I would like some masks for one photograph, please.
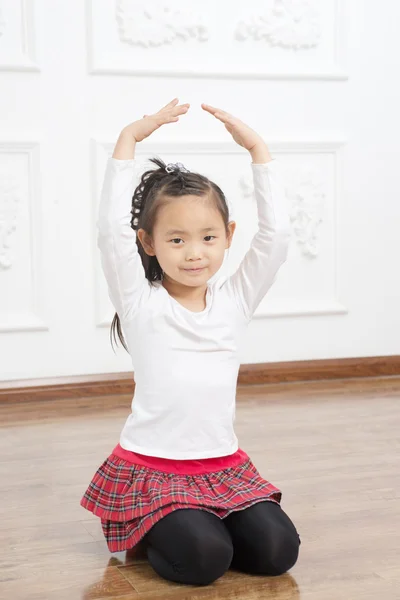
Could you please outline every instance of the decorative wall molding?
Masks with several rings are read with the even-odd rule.
[[[251,14],[244,19],[238,22],[234,35],[239,41],[256,40],[263,40],[271,46],[279,46],[283,48],[296,49],[312,48],[318,45],[322,35],[318,4],[316,0],[275,0],[266,12],[255,14]]]
[[[290,217],[293,228],[293,234],[302,251],[303,255],[310,258],[316,258],[319,252],[318,241],[318,226],[322,223],[323,217],[323,211],[327,193],[326,188],[326,183],[321,180],[319,172],[310,166],[304,166],[296,169],[287,169],[286,174],[287,182],[286,191],[289,203]],[[250,196],[255,203],[254,190],[251,175],[241,178],[240,183],[245,198]]]
[[[335,192],[331,199],[331,218],[326,225],[330,229],[332,241],[325,252],[314,259],[319,270],[314,279],[315,285],[319,286],[320,272],[324,273],[325,284],[329,291],[318,294],[313,290],[307,295],[307,279],[302,280],[301,289],[291,288],[293,276],[301,277],[298,271],[305,270],[308,274],[310,268],[293,259],[283,268],[290,269],[290,263],[294,271],[288,273],[283,291],[277,295],[283,275],[279,274],[278,280],[256,311],[253,318],[298,317],[302,316],[337,315],[348,313],[347,308],[337,299],[337,232],[336,211],[340,189],[340,168],[338,156],[344,143],[343,139],[333,140],[275,141],[268,142],[271,153],[285,165],[285,173],[297,171],[289,166],[289,161],[298,163],[299,182],[313,172],[312,183],[305,183],[306,193],[302,188],[292,200],[292,223],[301,230],[298,235],[300,251],[302,256],[313,252],[314,237],[319,221],[316,215],[312,224],[303,224],[303,203],[306,202],[309,215],[313,215],[312,205],[321,202],[320,194],[327,187],[327,183],[319,182],[318,169],[312,163],[317,158],[326,157],[334,167],[333,181],[328,182]],[[137,149],[137,158],[138,180],[145,167],[148,155],[158,155],[169,161],[179,160],[190,168],[196,159],[211,158],[208,162],[216,168],[218,157],[221,162],[221,173],[238,172],[235,188],[239,198],[242,178],[241,172],[249,165],[248,153],[233,143],[205,142],[182,142],[150,144],[145,141]],[[112,154],[114,143],[104,142],[92,140],[93,164],[95,169],[93,175],[94,213],[96,213],[102,178],[107,158]],[[95,301],[97,326],[108,327],[111,321],[109,305],[107,302],[103,276],[96,258],[96,284]],[[229,171],[224,168],[224,161],[234,158],[237,167]],[[234,201],[234,214],[240,207],[240,198]],[[295,189],[297,179],[293,176],[290,189]],[[221,185],[224,190],[224,181],[217,181]],[[252,202],[253,212],[256,213],[256,208]],[[319,214],[320,207],[314,211]],[[275,296],[273,301],[271,291]]]
[[[348,314],[348,309],[338,298],[338,281],[337,244],[338,234],[337,209],[341,196],[342,185],[341,178],[341,154],[345,141],[344,136],[325,136],[325,139],[271,142],[268,144],[273,154],[277,157],[281,156],[285,169],[285,178],[288,182],[287,191],[291,221],[293,226],[294,238],[300,248],[303,258],[320,260],[317,234],[319,225],[323,222],[324,204],[326,203],[328,187],[333,190],[332,222],[332,265],[331,280],[332,294],[319,298],[314,296],[301,298],[299,294],[300,290],[295,291],[296,303],[292,303],[291,294],[273,304],[271,301],[272,289],[253,315],[253,319],[266,318],[341,315]],[[325,156],[329,155],[333,162],[333,179],[328,186],[322,180],[313,162],[313,157]],[[296,167],[285,165],[285,158],[289,155],[302,157]],[[254,197],[251,186],[247,183],[246,192]],[[278,273],[278,280],[283,275]],[[283,270],[289,266],[284,265]]]
[[[35,9],[35,0],[0,0],[0,42],[2,46],[0,54],[0,71],[35,72],[41,71],[37,63],[34,25]]]
[[[3,172],[0,163],[0,271],[11,268],[12,262],[12,235],[16,229],[18,209],[18,205],[21,201],[21,190],[18,184],[20,182],[9,176],[7,172]]]
[[[201,14],[184,7],[181,9],[174,7],[172,3],[164,0],[149,0],[144,4],[133,3],[129,0],[117,0],[116,9],[116,17],[118,25],[118,33],[121,41],[136,46],[150,47],[160,46],[177,42],[184,42],[191,39],[201,42],[206,41],[209,36],[208,28]]]
[[[114,0],[107,3],[86,0],[86,9],[88,44],[88,69],[92,74],[211,78],[226,79],[309,79],[342,80],[347,78],[344,62],[345,55],[344,22],[341,9],[342,0],[327,0],[322,4],[312,0],[251,0],[239,6],[227,20],[224,3],[217,3],[212,0],[203,0],[200,13],[197,0],[176,0],[172,3],[165,0],[153,0],[133,2],[129,0]]]
[[[298,243],[301,247],[304,255],[311,258],[315,258],[319,255],[318,234],[318,226],[323,222],[323,211],[327,194],[326,185],[321,181],[317,172],[311,168],[301,170],[291,174],[289,178],[287,192],[291,207],[290,219],[292,223],[294,234]]]
[[[40,166],[39,153],[39,142],[0,141],[0,257],[1,261],[0,274],[0,286],[2,290],[2,299],[0,299],[0,333],[13,332],[42,331],[48,329],[44,316],[44,306],[43,265],[41,253],[42,236],[41,229],[43,219],[39,189]],[[8,308],[12,305],[21,305],[21,298],[23,298],[24,309],[17,308],[14,312]],[[12,301],[14,292],[16,302]],[[2,300],[6,308],[2,309]],[[15,257],[19,249],[18,259]],[[20,247],[17,247],[17,237]],[[21,255],[24,249],[26,255]],[[21,246],[25,242],[25,248]]]

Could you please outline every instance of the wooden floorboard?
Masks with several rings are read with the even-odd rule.
[[[254,577],[230,571],[209,587],[189,587],[167,582],[156,575],[143,556],[123,552],[110,555],[104,540],[99,520],[80,506],[79,501],[94,472],[118,441],[120,431],[130,410],[131,396],[122,395],[0,405],[0,597],[12,600],[80,599],[197,600],[203,599],[278,600],[359,600],[374,599],[396,600],[400,599],[399,528],[400,499],[400,377],[265,385],[238,386],[236,429],[241,447],[249,453],[260,473],[283,491],[282,506],[294,522],[302,540],[298,563],[286,574],[279,577]]]

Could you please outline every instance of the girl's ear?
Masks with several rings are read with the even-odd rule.
[[[227,247],[226,245],[226,248],[229,248],[232,242],[234,232],[236,228],[236,222],[234,221],[230,221],[228,224]]]
[[[144,229],[141,228],[137,230],[137,236],[143,248],[147,255],[151,256],[155,256],[155,252],[153,248],[153,245],[151,237]]]

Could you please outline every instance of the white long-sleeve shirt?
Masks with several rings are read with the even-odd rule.
[[[173,459],[196,459],[225,456],[236,452],[239,444],[234,429],[237,378],[240,364],[238,353],[242,336],[255,310],[273,283],[277,272],[286,259],[290,235],[290,226],[279,162],[275,159],[265,164],[251,164],[258,212],[258,230],[237,270],[230,276],[224,275],[208,283],[205,310],[195,313],[182,305],[157,281],[154,287],[147,281],[136,243],[136,231],[130,227],[132,197],[135,185],[134,172],[135,161],[109,158],[100,200],[98,227],[98,246],[111,300],[120,318],[125,339],[131,355],[136,385],[130,413],[122,430],[119,443],[124,449],[151,456]]]

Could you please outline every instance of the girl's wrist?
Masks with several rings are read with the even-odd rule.
[[[129,125],[124,128],[123,129],[121,132],[121,136],[126,136],[127,138],[131,138],[136,143],[137,141],[133,125]]]
[[[123,160],[132,159],[135,157],[135,152],[136,140],[133,134],[128,128],[124,128],[121,132],[118,139],[116,144],[114,150],[112,157],[114,158]]]
[[[265,142],[261,141],[255,145],[249,152],[251,156],[253,163],[263,164],[268,162],[272,160],[269,150]]]

